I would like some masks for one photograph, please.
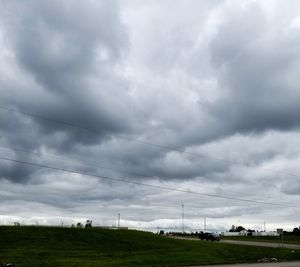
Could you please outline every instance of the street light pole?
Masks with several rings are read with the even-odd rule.
[[[182,233],[184,233],[184,205],[182,202]]]

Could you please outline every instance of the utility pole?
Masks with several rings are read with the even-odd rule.
[[[206,217],[204,217],[204,234],[206,231]]]
[[[266,232],[266,222],[264,220],[264,232]]]
[[[117,223],[119,229],[120,227],[120,213],[118,213],[118,225]]]
[[[184,205],[182,202],[182,233],[184,233]]]

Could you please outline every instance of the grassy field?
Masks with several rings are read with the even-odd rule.
[[[281,236],[278,240],[278,237],[274,236],[235,236],[231,237],[222,237],[222,239],[229,240],[249,241],[270,242],[281,243],[282,241]],[[290,244],[296,244],[300,245],[300,236],[290,235],[284,235],[283,238],[283,243]]]
[[[172,266],[189,265],[212,264],[246,262],[257,262],[258,259],[265,258],[276,258],[280,260],[300,260],[300,250],[292,251],[288,249],[260,248],[245,246],[230,245],[213,242],[182,240],[178,240],[163,236],[159,236],[151,233],[128,230],[114,230],[95,228],[84,229],[47,227],[14,227],[2,226],[0,229],[0,263],[13,263],[16,267],[35,266],[95,266]]]

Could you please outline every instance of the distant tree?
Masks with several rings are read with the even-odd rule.
[[[296,235],[300,235],[300,226],[299,228],[295,227],[293,230],[293,234]]]
[[[86,228],[92,227],[92,220],[87,220],[85,225],[85,229]]]
[[[230,230],[228,231],[231,232],[236,232],[236,228],[235,225],[232,225]]]
[[[229,232],[239,232],[243,230],[247,230],[243,227],[242,226],[238,226],[232,225],[231,230],[230,228]]]
[[[237,226],[236,228],[236,232],[239,232],[243,230],[247,230],[245,228],[241,226]]]
[[[77,228],[82,228],[83,226],[81,222],[78,222],[77,224]]]

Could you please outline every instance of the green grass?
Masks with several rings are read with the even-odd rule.
[[[144,232],[128,230],[113,230],[96,228],[84,229],[49,227],[12,227],[2,226],[0,229],[0,263],[5,263],[9,262],[14,264],[18,267],[47,266],[78,266],[82,267],[117,266],[170,266],[212,264],[247,262],[255,262],[261,258],[270,258],[274,257],[280,260],[300,260],[300,250],[292,252],[290,249],[258,248],[254,247],[223,244],[215,242],[205,242],[189,240],[179,240]]]
[[[249,241],[268,242],[281,243],[282,241],[281,236],[279,240],[277,236],[228,236],[226,237],[222,237],[222,239],[229,240]],[[296,244],[300,245],[300,236],[290,235],[284,235],[283,238],[283,243],[290,244]]]

